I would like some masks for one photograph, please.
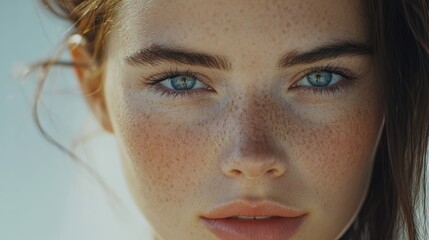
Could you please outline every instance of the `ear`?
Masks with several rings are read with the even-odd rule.
[[[82,37],[78,35],[73,35],[68,42],[70,53],[74,66],[75,73],[79,81],[80,87],[87,103],[92,111],[92,112],[105,131],[113,132],[111,121],[108,112],[104,96],[102,69],[99,68],[88,50]]]

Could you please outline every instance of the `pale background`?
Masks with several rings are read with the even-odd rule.
[[[9,240],[83,240],[150,239],[150,228],[131,202],[121,174],[114,140],[111,136],[101,133],[90,138],[89,142],[85,142],[81,135],[88,127],[94,125],[91,116],[81,98],[72,71],[65,69],[57,69],[52,72],[44,93],[44,98],[40,112],[43,124],[49,133],[66,146],[71,148],[73,141],[83,142],[77,152],[85,159],[90,159],[90,164],[94,166],[112,188],[123,198],[124,206],[112,207],[108,197],[90,175],[84,169],[43,139],[36,129],[31,116],[32,97],[37,83],[37,74],[31,75],[26,79],[18,75],[26,70],[25,66],[53,55],[66,33],[68,25],[53,17],[39,6],[37,0],[18,0],[12,1],[0,0],[0,163],[0,239]],[[69,59],[66,52],[61,59]]]

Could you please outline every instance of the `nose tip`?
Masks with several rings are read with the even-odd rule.
[[[232,177],[239,178],[255,179],[265,177],[272,178],[276,178],[282,176],[286,171],[286,166],[278,159],[274,157],[258,157],[260,158],[244,159],[242,158],[224,165],[222,167],[223,172],[228,176]]]
[[[226,176],[243,179],[270,178],[277,178],[283,175],[286,171],[286,163],[287,149],[285,143],[281,139],[285,136],[279,134],[276,128],[279,111],[283,112],[285,110],[277,107],[276,103],[271,101],[271,95],[258,96],[259,92],[255,91],[251,88],[250,93],[238,99],[235,105],[234,111],[231,111],[231,115],[227,115],[229,125],[226,125],[224,132],[220,132],[227,141],[222,144],[219,156],[222,170]],[[280,123],[284,126],[284,122]]]

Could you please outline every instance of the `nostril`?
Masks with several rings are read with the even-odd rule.
[[[285,173],[286,169],[286,164],[282,157],[277,157],[270,153],[270,155],[264,155],[260,154],[252,153],[252,156],[246,156],[235,154],[235,156],[227,158],[221,161],[220,167],[222,171],[226,176],[236,178],[245,178],[252,179],[264,177],[273,178],[279,177]]]
[[[231,170],[231,175],[236,176],[240,176],[241,175],[241,171],[236,169],[232,169],[234,170]]]
[[[274,176],[275,177],[281,175],[281,172],[277,169],[271,169],[268,171],[267,172],[270,176]]]

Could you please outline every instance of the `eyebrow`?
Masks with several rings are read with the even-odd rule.
[[[232,69],[231,64],[226,57],[222,56],[206,54],[206,53],[193,52],[185,49],[179,48],[171,48],[164,46],[155,44],[147,48],[142,49],[128,57],[125,58],[126,62],[132,65],[151,65],[153,66],[161,62],[169,62],[179,64],[192,65],[199,66],[224,70],[228,71]]]
[[[172,48],[162,45],[154,44],[149,47],[140,50],[125,58],[126,62],[131,65],[148,65],[155,66],[161,63],[168,62],[172,63],[205,67],[228,71],[232,70],[232,63],[224,56],[207,54],[207,53],[196,52],[182,48]],[[372,50],[370,46],[366,44],[353,41],[343,41],[320,46],[307,52],[302,52],[294,51],[283,54],[277,65],[280,68],[284,68],[296,65],[313,63],[323,60],[336,58],[342,56],[372,55]]]
[[[290,52],[283,55],[277,66],[281,68],[288,67],[293,65],[306,64],[317,62],[322,60],[331,59],[339,57],[352,56],[369,56],[373,54],[373,50],[369,45],[365,43],[361,43],[353,41],[345,41],[341,42],[333,43],[324,45],[310,51],[302,53],[298,53],[297,51]]]

